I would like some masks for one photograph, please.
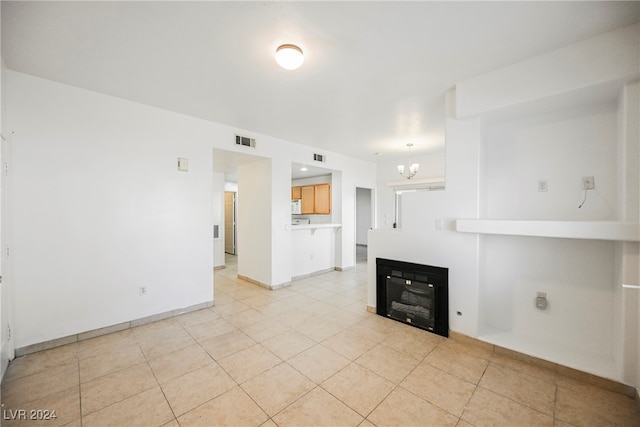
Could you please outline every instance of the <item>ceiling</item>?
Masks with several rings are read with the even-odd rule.
[[[640,2],[514,2],[222,2],[148,1],[110,2],[2,1],[2,58],[9,69],[272,136],[372,161],[406,155],[406,144],[412,141],[414,154],[444,149],[444,93],[459,81],[496,69],[595,35],[638,22],[640,14]],[[277,45],[294,42],[305,51],[305,64],[297,71],[279,69],[273,58]]]

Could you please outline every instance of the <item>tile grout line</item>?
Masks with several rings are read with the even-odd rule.
[[[473,398],[473,397],[480,386],[479,385],[487,370],[490,362],[489,360],[487,364],[484,369],[482,374],[475,385],[474,389],[469,398],[465,404],[459,418],[459,423],[460,421],[469,422],[465,420],[463,418],[469,404]],[[469,424],[471,424],[470,421]]]
[[[556,425],[556,421],[560,421],[561,420],[557,420],[557,413],[556,415],[557,409],[558,387],[558,386],[555,380],[554,381],[554,397],[553,402],[554,400],[553,411],[553,419],[554,425]]]
[[[78,352],[77,354],[78,376],[78,392],[79,406],[80,426],[82,427],[84,420],[83,421],[82,404],[82,386],[81,377],[80,362],[80,358]]]
[[[365,415],[360,414],[360,413],[343,401],[321,385],[317,385],[325,391],[330,394],[335,398],[353,411],[359,415],[363,417],[363,421],[366,420],[370,422],[367,418],[396,388],[395,384],[393,389],[386,394],[382,400],[377,404],[376,404],[374,408]],[[357,363],[354,359],[353,361],[340,370],[330,377],[326,379],[323,383],[332,378],[340,372],[353,364],[354,364],[361,368],[369,371],[383,379],[390,381],[385,378],[365,367]]]
[[[419,365],[423,363],[426,359],[441,343],[441,342],[432,348],[412,370],[396,384],[394,386],[385,396],[365,417],[365,419],[373,424],[374,423],[367,418],[392,394],[392,393],[398,389],[403,381],[417,369]],[[403,386],[402,389],[425,401],[429,402],[428,401],[406,389]],[[379,376],[380,375],[366,367],[359,364],[357,365]],[[378,345],[384,345],[380,341]],[[432,404],[437,407],[438,406],[430,402],[428,403]],[[456,417],[459,421],[461,417]],[[355,360],[352,362],[357,364]]]
[[[240,383],[232,376],[230,374],[213,356],[204,349],[199,341],[192,337],[198,345],[226,375],[237,385],[234,386],[241,389],[256,405],[267,417],[267,421],[272,418],[255,400],[242,386],[242,384]],[[184,414],[191,412],[197,408],[202,406],[207,403],[211,402],[220,396],[226,393],[231,390],[227,390],[204,403],[193,408],[189,411]],[[264,348],[281,361],[281,362],[273,367],[266,370],[257,375],[260,375],[268,370],[280,365],[285,362],[280,357],[276,355],[267,348],[262,346]],[[224,357],[228,357],[238,353],[244,350],[239,350]],[[245,334],[242,330],[234,326],[235,330],[239,332]],[[260,344],[256,341],[251,347],[255,345]],[[250,336],[249,338],[253,340]]]
[[[480,386],[480,380],[478,383],[478,387],[502,397],[544,415],[550,417],[555,420],[555,401],[557,393],[557,386],[554,381],[553,388],[554,386],[554,406],[553,415],[550,415],[530,405],[529,403],[518,401],[509,396],[507,396],[499,392]],[[520,375],[522,375],[531,377],[531,375],[500,364],[492,361],[489,361],[487,368],[489,367],[489,364],[494,363],[499,366],[512,370],[516,371]],[[485,375],[486,369],[481,378]]]
[[[160,390],[163,395],[164,398],[166,403],[173,415],[173,419],[178,423],[177,418],[177,416],[166,395],[164,390],[151,366],[149,365],[150,369],[155,380],[156,380],[157,386]],[[163,424],[163,425],[168,423],[172,420],[170,420]],[[149,363],[149,360],[147,360],[147,363]]]

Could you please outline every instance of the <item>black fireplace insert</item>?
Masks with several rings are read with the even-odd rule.
[[[377,281],[376,285],[377,295],[377,314],[432,332],[445,337],[449,337],[448,296],[448,269],[439,267],[386,259],[376,258]]]

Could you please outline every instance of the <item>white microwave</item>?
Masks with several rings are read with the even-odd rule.
[[[291,203],[291,214],[301,214],[301,200],[292,200]]]

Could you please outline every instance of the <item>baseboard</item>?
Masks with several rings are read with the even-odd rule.
[[[335,267],[335,270],[340,271],[347,271],[352,270],[356,267],[352,266],[347,266],[349,267]]]
[[[152,315],[124,322],[97,329],[42,342],[21,347],[15,349],[15,353],[16,357],[47,350],[69,344],[86,340],[111,333],[124,330],[187,313],[189,312],[211,307],[215,304],[211,301]]]
[[[220,265],[218,266],[214,266],[214,271],[216,271],[221,270],[226,268],[226,265]]]
[[[330,268],[314,271],[314,272],[302,275],[294,276],[290,279],[293,281],[301,280],[307,278],[327,273],[338,270],[338,267],[332,267],[334,268]]]
[[[291,282],[286,282],[279,284],[273,285],[269,285],[243,275],[237,274],[238,279],[240,279],[251,283],[269,290],[275,290],[291,286]]]
[[[505,348],[450,330],[449,338],[455,341],[470,345],[501,355],[553,372],[559,375],[573,379],[636,399],[640,402],[640,398],[636,388],[613,380],[591,374],[572,368],[512,350]]]
[[[15,357],[13,349],[10,346],[10,341],[3,341],[1,346],[0,344],[0,359],[1,357],[0,366],[0,384],[1,384],[5,374],[9,365],[10,360],[11,360]]]

